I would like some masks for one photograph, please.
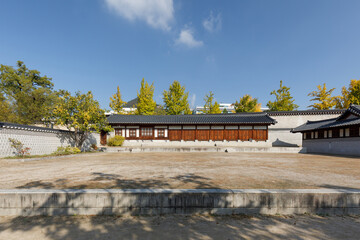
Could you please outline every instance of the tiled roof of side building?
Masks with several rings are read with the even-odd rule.
[[[316,110],[312,109],[310,110],[306,110],[288,111],[266,111],[269,115],[270,116],[280,116],[299,115],[325,115],[334,114],[338,115],[343,113],[347,110],[345,109],[338,109],[320,110]]]
[[[243,114],[212,114],[190,115],[110,115],[108,118],[108,122],[111,124],[185,124],[249,124],[274,124],[277,122],[265,113],[245,113]]]
[[[329,128],[342,127],[355,125],[359,125],[360,123],[360,105],[351,105],[348,109],[344,111],[342,115],[336,118],[326,119],[328,120],[313,121],[309,121],[306,123],[292,130],[293,133],[300,132]],[[354,115],[358,117],[356,118],[345,118],[347,117],[349,113]]]

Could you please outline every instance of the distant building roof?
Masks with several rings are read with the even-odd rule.
[[[275,124],[276,121],[270,117],[269,117],[267,113],[244,113],[240,114],[212,114],[190,115],[112,115],[108,117],[108,122],[111,124],[185,124],[249,124]]]
[[[292,130],[293,133],[308,131],[322,129],[333,128],[338,127],[342,127],[360,124],[360,105],[352,105],[346,110],[344,110],[342,114],[338,117],[324,120],[316,121],[309,121],[306,123]],[[355,115],[355,118],[345,118],[350,115],[351,114]]]
[[[305,110],[287,111],[264,111],[266,112],[270,115],[268,116],[280,116],[297,115],[323,115],[336,114],[336,115],[344,113],[347,110],[345,109],[338,109],[320,110],[315,110],[311,109],[313,110]]]
[[[123,107],[124,108],[134,108],[132,107],[136,108],[138,103],[138,99],[139,100],[137,97],[127,102]]]

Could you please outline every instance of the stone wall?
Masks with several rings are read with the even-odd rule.
[[[171,214],[215,214],[219,215],[248,214],[252,215],[263,214],[352,214],[360,214],[360,190],[338,189],[295,189],[287,190],[251,189],[246,190],[236,189],[126,189],[93,189],[71,190],[34,190],[13,189],[15,190],[0,190],[0,216],[59,215],[152,215]]]
[[[21,141],[24,145],[24,147],[30,147],[30,155],[37,155],[50,154],[57,150],[58,147],[62,146],[66,146],[73,145],[69,139],[69,133],[68,131],[52,129],[25,125],[4,123],[0,123],[0,157],[14,156],[15,149],[12,148],[9,141],[9,137]],[[93,133],[88,140],[87,139],[83,146],[83,150],[87,150],[91,148],[91,144],[100,144],[100,137],[98,133]]]

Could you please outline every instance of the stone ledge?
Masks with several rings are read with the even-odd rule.
[[[306,213],[323,214],[360,214],[360,190],[334,189],[221,189],[101,189],[89,189],[79,190],[69,189],[59,190],[43,189],[25,190],[11,189],[9,190],[0,190],[0,216],[35,215],[125,215],[190,214],[217,214],[221,215],[234,214],[302,214]]]

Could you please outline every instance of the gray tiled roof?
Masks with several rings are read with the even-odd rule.
[[[351,105],[342,115],[337,118],[333,118],[325,120],[315,121],[309,121],[306,123],[292,130],[293,133],[300,132],[315,130],[322,129],[333,128],[338,127],[342,127],[356,125],[360,124],[360,105]],[[349,113],[353,114],[356,116],[358,116],[354,118],[344,119],[342,118]]]
[[[245,113],[241,114],[210,114],[188,115],[110,115],[108,118],[108,122],[111,124],[269,124],[275,124],[276,121],[270,117],[265,113]]]
[[[279,116],[298,115],[328,115],[332,114],[336,115],[344,113],[347,110],[345,109],[337,109],[321,110],[317,110],[311,109],[309,110],[304,110],[286,111],[266,111],[269,115],[270,116]]]

